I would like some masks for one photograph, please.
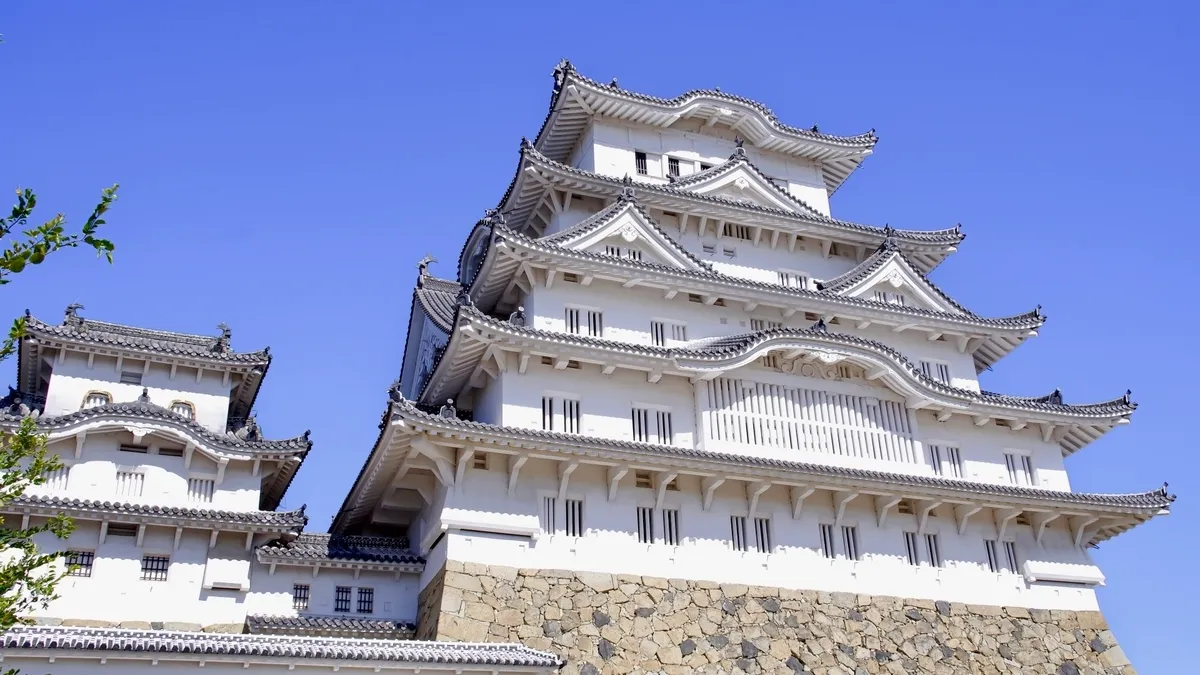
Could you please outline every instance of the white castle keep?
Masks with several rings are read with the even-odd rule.
[[[982,390],[979,379],[1046,322],[1039,309],[1009,317],[979,317],[927,278],[965,238],[958,228],[918,232],[846,222],[831,216],[829,197],[874,150],[875,135],[840,136],[784,125],[764,105],[714,90],[660,99],[585,78],[564,61],[555,70],[550,109],[534,141],[522,141],[517,170],[501,201],[466,236],[453,280],[433,277],[428,257],[418,271],[401,376],[391,390],[377,439],[327,533],[307,532],[305,512],[276,509],[312,445],[307,435],[267,441],[250,412],[271,360],[267,352],[233,352],[227,328],[216,338],[138,329],[84,318],[73,305],[60,326],[30,317],[4,424],[34,413],[65,468],[6,508],[6,519],[30,523],[62,511],[79,524],[69,540],[43,542],[67,551],[72,570],[37,624],[5,635],[2,661],[33,672],[80,673],[94,669],[346,672],[631,673],[1134,673],[1097,609],[1095,590],[1105,579],[1087,550],[1169,510],[1167,486],[1134,495],[1073,492],[1063,459],[1129,420],[1136,407],[1128,394],[1090,405],[1066,403],[1060,391],[1031,398]]]

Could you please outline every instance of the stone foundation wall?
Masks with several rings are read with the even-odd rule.
[[[414,637],[418,640],[436,640],[438,634],[444,599],[444,578],[447,570],[444,567],[434,575],[426,586],[421,591],[418,598],[418,614],[416,624],[417,628]]]
[[[568,661],[561,675],[635,674],[802,673],[842,675],[930,673],[940,675],[1015,673],[1057,675],[1135,675],[1099,612],[1052,611],[760,587],[622,575],[520,569],[447,561],[440,590],[429,587],[422,593],[422,625],[432,617],[435,596],[441,595],[434,630],[421,625],[418,635],[443,640],[520,642],[532,648],[550,650]]]

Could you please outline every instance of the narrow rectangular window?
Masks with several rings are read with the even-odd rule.
[[[662,512],[663,528],[663,538],[665,544],[673,546],[679,546],[681,542],[679,527],[679,510],[675,509],[664,509]]]
[[[801,273],[785,271],[778,271],[778,280],[780,285],[787,287],[804,289],[809,287],[808,277]]]
[[[672,339],[678,342],[687,342],[686,329],[686,324],[674,323],[671,326],[671,335]]]
[[[947,385],[951,383],[950,373],[948,365],[943,363],[920,360],[920,367],[922,374],[942,384]]]
[[[300,611],[304,611],[308,609],[310,596],[310,586],[306,584],[293,584],[293,609]]]
[[[730,237],[747,241],[752,240],[752,231],[749,226],[732,224],[733,223],[725,223],[723,226],[722,235],[726,237]]]
[[[668,160],[668,176],[678,177],[680,174],[680,164],[679,159],[671,157]]]
[[[1019,455],[1011,453],[1005,453],[1005,459],[1010,481],[1013,485],[1028,486],[1033,485],[1033,475],[1031,458],[1026,455]]]
[[[782,322],[757,318],[752,318],[750,321],[750,326],[752,331],[761,331],[782,328],[783,326]]]
[[[165,581],[167,578],[170,562],[169,556],[145,555],[143,557],[141,569],[141,580]]]
[[[1019,573],[1019,564],[1015,542],[1011,541],[1003,541],[1007,568],[1014,573]]]
[[[755,531],[755,548],[760,552],[765,553],[769,553],[773,550],[772,543],[770,523],[770,519],[763,517],[757,517],[754,519]]]
[[[835,556],[833,526],[828,524],[820,524],[819,528],[821,540],[822,551],[824,558],[833,559]]]
[[[900,293],[887,292],[878,290],[874,292],[874,299],[879,302],[889,304],[893,304],[902,306],[906,305],[906,299],[904,295]]]
[[[716,250],[715,244],[702,244],[702,249],[704,253],[710,255],[715,254]],[[700,302],[697,299],[696,302]]]
[[[607,255],[616,257],[620,257],[621,253],[621,250],[619,246],[607,245],[606,244],[605,251]]]
[[[65,563],[67,567],[69,576],[82,577],[90,577],[92,574],[94,559],[94,552],[88,551],[76,551],[72,550],[67,552],[65,556]]]
[[[650,473],[642,471],[635,471],[635,487],[640,488],[649,489],[653,488],[653,481]]]
[[[631,412],[632,435],[634,441],[647,443],[651,442],[650,419],[650,411],[643,408],[633,408]]]
[[[748,545],[746,535],[746,517],[742,516],[731,516],[731,546],[734,551],[744,552],[748,550]]]
[[[920,561],[916,532],[903,532],[905,544],[907,563],[913,566],[919,565]]]
[[[651,321],[651,332],[652,344],[655,346],[666,346],[665,327],[665,323],[658,321]]]
[[[118,471],[116,474],[116,493],[118,496],[131,497],[141,497],[143,492],[144,484],[144,474],[137,471]]]
[[[374,593],[373,588],[365,588],[358,588],[357,612],[363,614],[372,614],[374,605]]]
[[[637,517],[637,533],[639,543],[646,544],[652,544],[654,539],[653,516],[653,509],[650,507],[637,507],[636,513]]]
[[[61,491],[67,489],[69,480],[70,466],[63,465],[59,468],[44,474],[46,479],[44,485],[49,490]]]
[[[859,560],[859,552],[857,530],[856,526],[842,526],[843,552],[847,559],[856,561]]]
[[[568,433],[577,434],[581,432],[581,410],[579,401],[570,399],[563,399],[563,432]]]
[[[582,500],[567,499],[564,504],[565,508],[565,532],[567,536],[574,537],[582,537],[584,532],[583,523],[583,504]]]
[[[673,444],[673,435],[672,416],[670,411],[656,411],[657,438],[657,442],[661,444],[668,445]]]
[[[636,172],[640,175],[648,175],[648,162],[647,153],[643,152],[635,152],[635,160]]]
[[[713,165],[705,163],[700,163],[699,168],[700,166],[700,171],[705,171],[709,170],[713,168]]]
[[[580,334],[580,310],[575,308],[566,308],[565,313],[565,318],[566,332],[574,334]]]
[[[962,478],[965,476],[961,456],[960,449],[956,447],[945,447],[947,455],[947,463],[949,467],[949,476],[955,478]]]
[[[554,401],[553,397],[544,397],[542,399],[542,429],[549,431],[555,430],[554,419]]]
[[[122,371],[119,379],[120,383],[138,385],[142,385],[142,373],[138,372]]]
[[[732,258],[736,258],[736,247],[730,246],[723,246],[722,249],[722,253],[725,257]]]
[[[472,458],[472,468],[478,470],[488,470],[488,453],[476,451]]]
[[[215,479],[188,478],[188,501],[196,503],[211,503],[213,499],[215,484]]]
[[[943,565],[940,554],[940,546],[937,534],[925,534],[926,551],[928,559],[931,566],[936,567],[942,567]]]
[[[928,445],[930,463],[935,475],[944,475],[943,473],[942,456],[941,447],[936,445]]]
[[[995,573],[1000,571],[1000,563],[998,558],[995,540],[984,540],[988,568],[991,572]]]
[[[602,312],[589,310],[586,314],[587,322],[587,330],[586,335],[593,337],[602,337],[603,333],[603,316]]]
[[[335,598],[334,611],[344,613],[350,612],[351,602],[351,595],[352,589],[348,586],[337,586],[335,589]]]
[[[148,453],[148,447],[144,446],[123,444],[119,446],[119,451],[142,454]]]
[[[639,250],[630,248],[625,251],[624,256],[625,257],[631,260],[638,261],[642,261],[642,252]]]
[[[553,534],[557,532],[557,525],[556,521],[557,509],[557,498],[548,496],[543,498],[542,511],[542,531],[548,534]]]

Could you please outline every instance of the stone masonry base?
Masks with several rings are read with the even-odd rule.
[[[635,674],[812,673],[819,675],[910,674],[957,675],[961,674],[1136,675],[1099,612],[1055,611],[761,587],[623,575],[514,568],[448,561],[421,594],[418,639],[519,642],[529,647],[552,651],[568,661],[561,675]]]

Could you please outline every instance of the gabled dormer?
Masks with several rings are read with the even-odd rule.
[[[911,307],[950,314],[973,316],[972,313],[934,285],[909,262],[890,237],[870,256],[859,265],[842,275],[818,284],[821,290],[849,297]]]
[[[565,249],[634,260],[692,271],[707,271],[709,266],[694,256],[667,235],[638,203],[631,184],[627,184],[616,201],[611,205],[574,226],[543,239]]]
[[[751,163],[740,138],[735,140],[735,151],[725,163],[689,176],[672,181],[672,187],[698,195],[720,198],[738,203],[806,215],[822,215],[817,210],[790,194],[786,183],[782,184],[771,178]]]

